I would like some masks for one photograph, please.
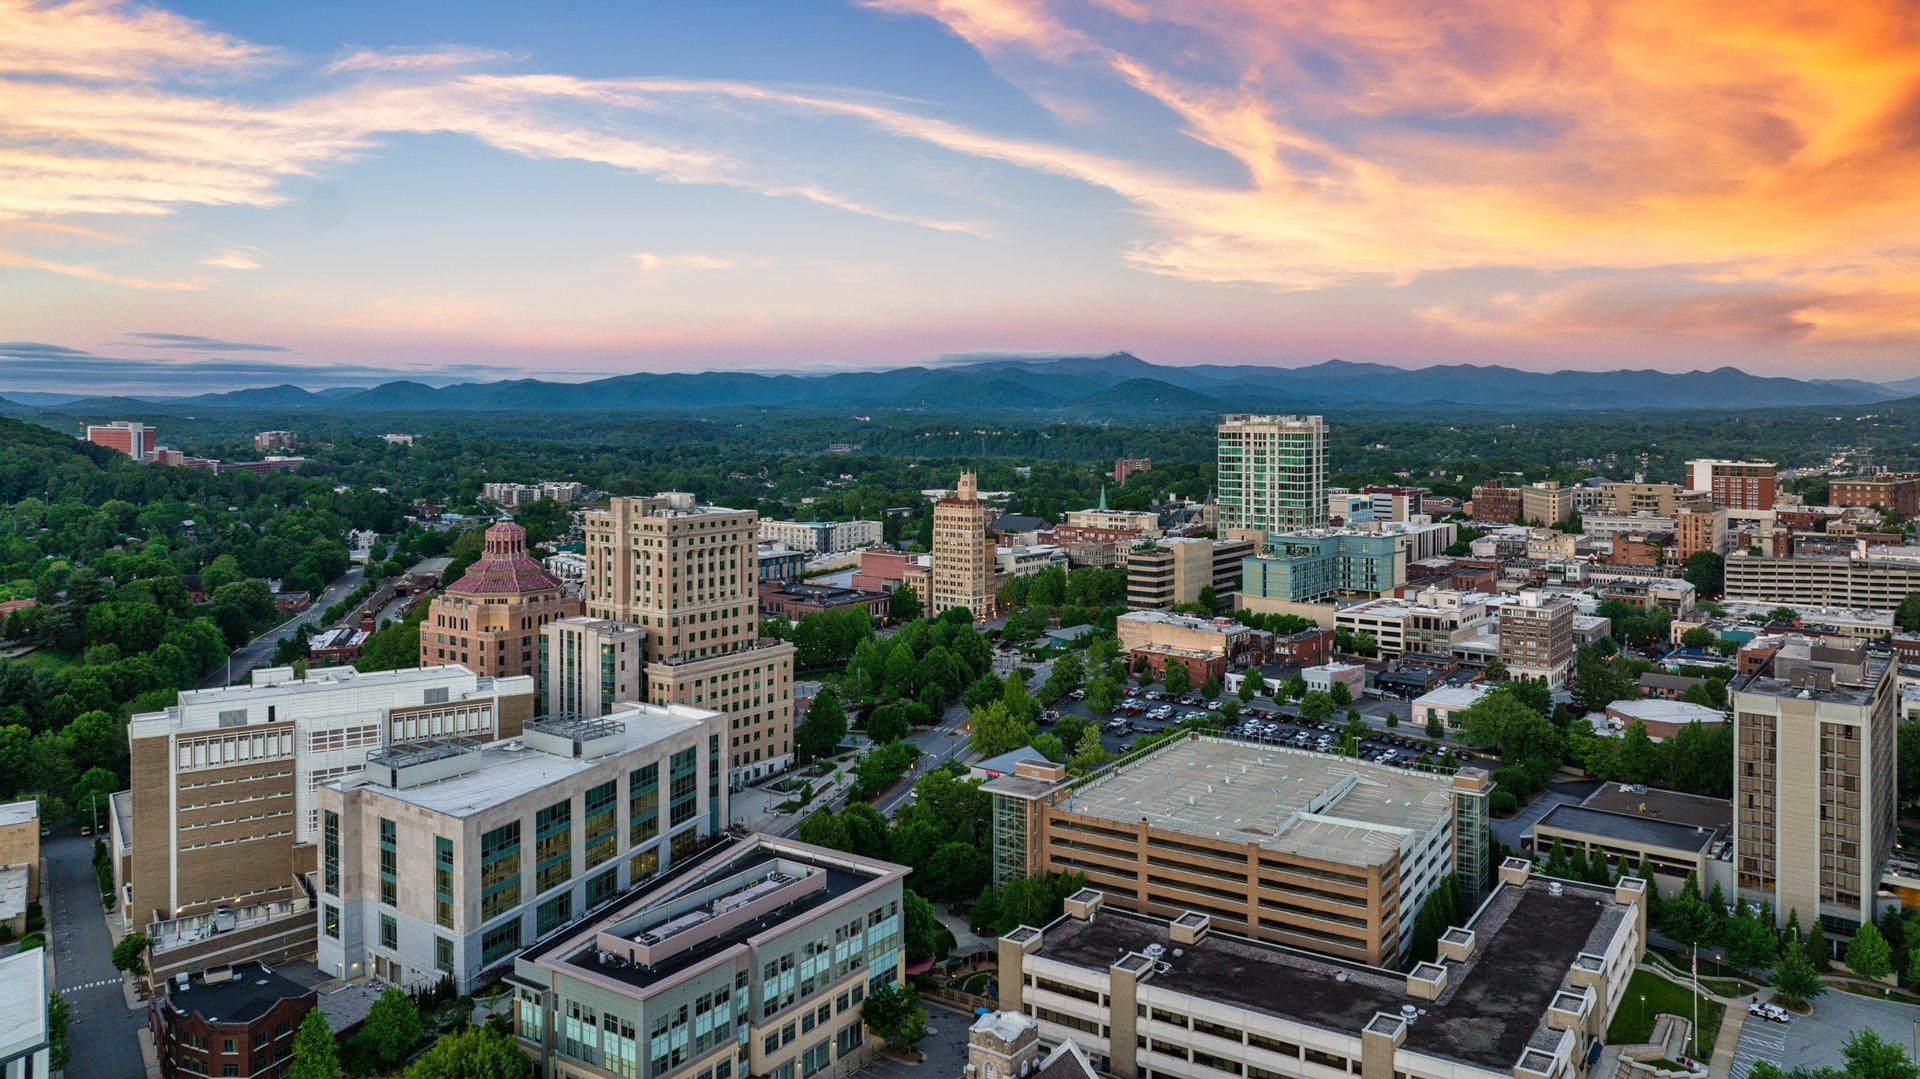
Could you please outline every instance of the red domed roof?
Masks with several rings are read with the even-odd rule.
[[[524,528],[511,521],[502,521],[488,528],[484,538],[483,554],[458,581],[448,587],[447,592],[461,594],[515,594],[560,589],[561,582],[526,552],[526,536]]]

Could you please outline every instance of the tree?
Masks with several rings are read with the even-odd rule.
[[[1244,702],[1250,702],[1266,692],[1265,681],[1261,671],[1255,667],[1247,671],[1241,679],[1237,692],[1239,699]]]
[[[1442,741],[1446,733],[1443,721],[1436,715],[1431,715],[1425,723],[1425,734],[1432,741]]]
[[[321,1010],[315,1007],[307,1012],[296,1035],[288,1079],[336,1079],[340,1070],[338,1046]]]
[[[145,977],[148,972],[145,956],[152,943],[150,937],[144,933],[134,932],[122,938],[112,949],[112,963],[115,968],[135,978]]]
[[[1123,692],[1119,684],[1107,675],[1102,675],[1089,682],[1086,688],[1086,701],[1089,708],[1097,712],[1108,712],[1113,710],[1122,698]]]
[[[355,1037],[380,1067],[390,1067],[404,1058],[420,1040],[424,1033],[424,1021],[415,1002],[399,988],[388,988],[372,1004],[361,1029]]]
[[[912,990],[897,983],[891,983],[870,991],[862,1007],[862,1020],[866,1026],[896,1050],[911,1050],[925,1034],[926,1011],[918,1002]]]
[[[1185,694],[1192,689],[1191,675],[1185,663],[1176,659],[1170,659],[1165,663],[1162,673],[1162,683],[1169,694]]]
[[[1735,966],[1745,969],[1763,969],[1774,965],[1778,957],[1779,942],[1770,917],[1763,919],[1742,905],[1738,914],[1729,920],[1723,934],[1727,960]]]
[[[949,842],[936,849],[924,868],[916,876],[918,886],[924,888],[927,895],[945,902],[960,902],[978,895],[988,882],[991,870],[987,855],[980,845],[970,842]]]
[[[847,718],[837,691],[831,686],[822,686],[811,703],[804,718],[795,731],[795,747],[804,761],[830,754],[837,748],[847,732]]]
[[[913,889],[906,889],[903,894],[903,934],[908,962],[915,963],[937,957],[943,950],[943,930],[930,903]]]
[[[1724,558],[1716,552],[1703,550],[1690,555],[1684,564],[1683,577],[1696,588],[1697,597],[1704,599],[1721,595],[1724,585]]]
[[[1891,949],[1886,939],[1876,925],[1870,923],[1861,925],[1850,940],[1845,953],[1845,964],[1858,976],[1871,980],[1877,980],[1885,977],[1893,971]]]
[[[1821,921],[1817,917],[1812,920],[1811,928],[1806,937],[1806,951],[1816,971],[1827,972],[1831,967],[1831,955],[1830,948],[1826,941]]]
[[[914,621],[922,617],[923,605],[915,589],[910,585],[903,584],[895,587],[890,593],[889,606],[889,617],[895,624],[902,624]]]
[[[1023,720],[1013,715],[1003,699],[983,708],[977,708],[971,711],[972,748],[983,756],[992,757],[1029,745],[1034,735],[1034,726],[1031,720]],[[1013,688],[1016,683],[1009,682],[1009,689]]]
[[[1690,945],[1711,941],[1716,920],[1699,890],[1697,875],[1690,873],[1680,894],[1670,901],[1663,904],[1660,931],[1681,944]]]
[[[1334,707],[1344,708],[1352,704],[1353,700],[1350,688],[1342,681],[1333,681],[1328,692]]]
[[[514,1037],[489,1025],[481,1025],[438,1038],[432,1048],[406,1070],[406,1079],[521,1079],[531,1073],[530,1062]],[[319,1013],[317,1008],[308,1015]]]
[[[1898,1043],[1887,1041],[1869,1027],[1853,1030],[1844,1044],[1842,1052],[1847,1064],[1845,1071],[1846,1079],[1918,1079],[1920,1070]]]
[[[1079,742],[1074,748],[1074,755],[1069,764],[1070,769],[1077,773],[1082,774],[1093,771],[1108,762],[1109,755],[1102,744],[1097,729],[1089,725],[1084,731]]]
[[[1702,651],[1711,650],[1718,642],[1719,638],[1712,630],[1704,626],[1696,626],[1686,630],[1682,635],[1680,643],[1683,647]]]
[[[1333,711],[1334,703],[1328,691],[1312,690],[1302,696],[1299,706],[1301,714],[1306,718],[1317,722],[1325,720]]]

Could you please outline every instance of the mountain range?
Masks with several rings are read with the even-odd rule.
[[[818,374],[738,372],[636,373],[577,383],[525,379],[432,386],[410,381],[312,391],[288,384],[177,398],[71,397],[61,394],[16,394],[0,398],[8,413],[188,413],[206,410],[376,412],[627,411],[640,412],[708,411],[733,407],[808,411],[902,411],[1052,414],[1067,418],[1284,410],[1456,408],[1502,411],[1564,411],[1782,407],[1816,405],[1862,406],[1920,394],[1920,377],[1890,383],[1758,376],[1730,367],[1677,373],[1648,370],[1534,372],[1499,366],[1447,365],[1412,369],[1335,360],[1296,369],[1254,365],[1158,365],[1119,351],[1101,356],[969,358],[956,363]]]

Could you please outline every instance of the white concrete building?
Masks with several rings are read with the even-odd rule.
[[[771,541],[783,544],[791,549],[818,554],[840,553],[878,544],[883,540],[883,527],[880,521],[816,521],[804,522],[763,519],[759,522],[758,539],[763,542]]]

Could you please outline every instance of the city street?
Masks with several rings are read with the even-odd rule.
[[[87,1075],[91,1079],[134,1079],[147,1074],[137,1039],[145,1024],[145,1013],[127,1009],[120,973],[111,966],[112,942],[105,923],[92,861],[92,839],[78,835],[73,824],[61,821],[43,847],[47,871],[42,897],[57,974],[57,987],[70,1005],[69,1042],[74,1048],[70,1073]]]
[[[206,689],[224,687],[245,676],[252,669],[270,662],[279,642],[293,636],[302,625],[317,625],[326,610],[360,585],[364,577],[364,568],[356,564],[332,584],[308,607],[290,619],[233,651],[228,662],[211,673],[197,688]]]

